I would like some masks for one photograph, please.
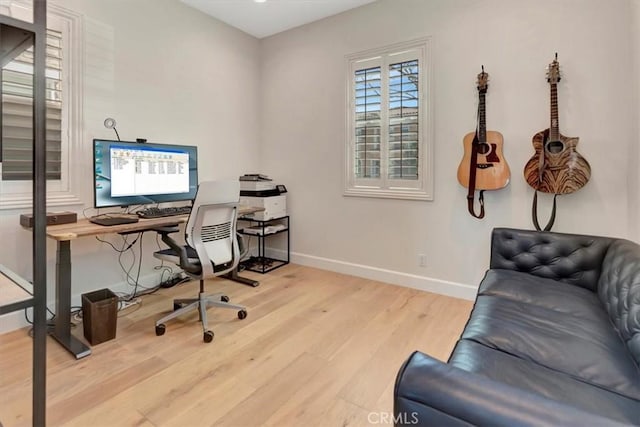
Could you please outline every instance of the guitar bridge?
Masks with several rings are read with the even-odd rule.
[[[485,169],[495,166],[491,163],[479,163],[478,165],[477,163],[477,168],[480,169]]]

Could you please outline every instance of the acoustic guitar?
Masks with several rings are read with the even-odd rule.
[[[488,87],[489,74],[483,70],[477,77],[477,86],[479,99],[478,112],[478,126],[476,131],[468,133],[463,139],[464,154],[458,169],[457,177],[461,185],[468,188],[472,162],[475,163],[476,180],[475,185],[475,190],[496,190],[504,187],[509,183],[510,175],[510,170],[503,154],[503,137],[498,131],[486,131],[486,95]],[[475,160],[473,156],[474,146],[477,154]]]
[[[535,134],[532,140],[535,153],[524,167],[524,175],[528,184],[537,191],[559,195],[572,193],[583,187],[590,180],[591,170],[590,165],[584,157],[578,153],[576,148],[579,138],[575,137],[566,137],[559,132],[559,122],[557,84],[560,80],[560,68],[556,53],[554,61],[548,66],[547,79],[550,85],[551,122],[549,128]]]
[[[486,95],[488,88],[489,75],[482,66],[482,71],[477,77],[477,85],[479,101],[478,108],[478,121],[476,131],[467,134],[463,139],[464,154],[457,172],[457,177],[460,184],[469,189],[468,196],[469,211],[474,217],[482,218],[484,214],[483,191],[500,189],[508,185],[510,178],[510,170],[503,154],[503,137],[498,131],[486,131]],[[476,216],[473,207],[474,190],[481,190],[480,197],[481,213]]]

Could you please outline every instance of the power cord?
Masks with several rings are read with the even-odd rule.
[[[92,209],[93,209],[92,207],[88,207],[84,209],[83,209],[82,213],[85,219],[89,219],[90,217],[86,215],[87,210]],[[97,212],[99,212],[99,209],[96,209]]]
[[[143,235],[143,232],[138,233],[133,241],[129,242],[129,235],[121,236],[123,240],[121,249],[117,247],[112,243],[96,236],[96,240],[102,243],[105,243],[111,247],[114,251],[118,253],[118,262],[123,272],[125,273],[127,284],[134,287],[133,293],[120,296],[121,300],[129,301],[142,294],[138,292],[138,287],[145,289],[145,291],[155,291],[155,288],[147,288],[139,284],[139,279],[141,271]],[[132,258],[130,266],[125,266],[123,259],[124,254],[130,251]],[[139,243],[139,256],[137,256],[133,246],[137,243]],[[132,275],[132,271],[137,262],[137,271],[135,277]]]
[[[165,273],[169,273],[170,277],[170,278],[174,276],[173,269],[171,266],[166,266],[163,259],[160,260],[160,265],[158,265],[154,266],[154,270],[162,270],[160,277],[160,285],[165,282],[166,279],[164,277]],[[160,245],[159,238],[160,234],[156,232],[156,244],[158,248],[158,250],[162,250],[162,246]]]
[[[100,242],[108,244],[115,251],[121,254],[127,251],[132,248],[134,244],[135,244],[142,233],[140,233],[136,239],[130,244],[129,244],[125,249],[123,244],[123,249],[119,249],[115,247],[115,245],[108,241],[102,239],[95,235],[95,239]],[[126,243],[126,237],[124,237],[125,241]]]
[[[126,277],[127,284],[133,287],[133,291],[129,294],[124,294],[119,295],[119,310],[123,310],[133,306],[141,304],[141,296],[152,294],[163,288],[166,288],[190,281],[190,279],[182,275],[182,271],[175,273],[172,267],[165,265],[162,259],[160,265],[153,266],[155,270],[162,270],[160,277],[160,283],[153,287],[142,286],[139,282],[141,271],[143,248],[143,238],[144,231],[136,234],[136,238],[130,243],[128,240],[129,235],[123,235],[122,247],[118,248],[112,243],[96,236],[97,241],[108,244],[114,251],[118,253],[118,262]],[[123,259],[124,254],[130,251],[132,257],[130,266],[125,266]],[[156,235],[156,243],[159,249],[162,249],[159,240],[159,235]],[[139,245],[138,254],[137,256],[134,247],[137,242]],[[137,262],[137,270],[134,278],[132,271]],[[165,278],[166,273],[169,277]]]
[[[142,255],[143,245],[143,239],[141,238],[142,234],[141,232],[136,239],[137,242],[139,239],[139,250],[138,265],[136,277],[134,283],[134,289],[127,301],[129,301],[136,297],[139,284],[139,279],[141,271]],[[135,253],[133,250],[132,252],[134,255],[134,264],[135,262]]]
[[[47,321],[47,325],[46,325],[48,329],[55,327],[56,314],[54,313],[47,307],[47,311],[52,315]],[[72,306],[70,315],[74,320],[77,316],[77,314],[82,312],[82,307]],[[28,311],[30,307],[24,308],[24,313],[25,319],[28,324],[33,325],[33,321],[28,317]],[[28,335],[33,338],[33,326],[28,331]],[[71,323],[70,327],[75,328],[77,324]]]
[[[24,310],[24,315],[26,322],[30,324],[31,325],[33,325],[33,320],[30,319],[28,315],[28,310],[31,309],[32,311],[32,307],[26,307]],[[53,325],[53,321],[55,320],[55,313],[53,313],[47,306],[47,312],[52,316],[46,320],[48,325]]]

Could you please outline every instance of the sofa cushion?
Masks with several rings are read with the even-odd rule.
[[[620,239],[612,243],[604,258],[602,270],[598,285],[598,294],[612,321],[634,358],[636,363],[640,365],[640,246],[627,240]]]
[[[558,310],[513,299],[490,295],[479,295],[462,337],[568,375],[587,383],[613,391],[640,401],[640,372],[625,345],[616,332],[603,308],[587,304],[576,310]],[[572,297],[573,286],[557,282],[558,287],[568,287],[566,299]]]
[[[493,230],[491,246],[491,269],[506,269],[528,273],[541,277],[552,279],[575,285],[582,286],[595,292],[601,272],[602,261],[609,246],[614,239],[603,237],[549,232],[533,232],[529,230],[521,230],[502,228],[498,228]]]
[[[511,270],[489,269],[478,290],[478,295],[491,295],[514,300],[547,308],[552,310],[569,314],[589,317],[594,311],[601,312],[601,304],[596,293],[579,286],[568,286],[555,280],[537,277],[529,274]]]
[[[493,380],[504,383],[539,394],[547,398],[573,406],[594,414],[606,414],[620,422],[637,423],[640,419],[640,402],[621,395],[586,383],[569,376],[547,368],[530,361],[485,346],[470,340],[460,340],[450,358],[449,364],[464,370],[485,376]]]

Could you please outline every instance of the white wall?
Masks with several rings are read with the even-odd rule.
[[[105,117],[116,117],[121,138],[127,141],[139,137],[158,142],[197,145],[199,150],[199,180],[239,176],[248,171],[257,170],[259,133],[259,41],[254,38],[207,16],[174,0],[59,0],[54,3],[84,16],[84,106],[83,143],[87,149],[80,155],[72,159],[72,167],[83,169],[84,181],[81,186],[82,206],[56,207],[55,211],[66,210],[79,211],[92,206],[92,159],[91,146],[93,138],[115,138],[113,132],[104,128],[102,124]],[[113,250],[90,237],[72,242],[72,271],[74,304],[78,303],[80,293],[105,287],[118,287],[125,279]],[[0,215],[0,234],[5,244],[0,247],[0,262],[31,278],[31,249],[30,234],[18,226],[19,211],[2,211]],[[155,247],[155,239],[150,234],[144,241],[143,283],[152,286],[157,278],[152,267],[156,264],[150,253]],[[49,301],[54,300],[55,245],[49,241],[48,251]],[[0,317],[0,331],[15,327],[16,318],[22,318],[22,312],[17,315]],[[119,243],[119,238],[112,236],[108,239]]]
[[[554,231],[629,237],[631,216],[629,186],[630,154],[638,136],[632,82],[638,79],[632,68],[630,1],[572,0],[543,0],[532,2],[505,0],[380,0],[375,3],[262,40],[262,149],[261,170],[288,186],[293,229],[292,240],[295,261],[460,295],[470,295],[472,290],[455,284],[476,286],[488,264],[490,231],[497,226],[532,228],[530,214],[533,191],[522,178],[523,165],[533,154],[531,139],[536,132],[549,126],[549,90],[544,69],[557,51],[564,75],[559,87],[560,122],[563,135],[580,137],[579,151],[592,163],[592,180],[579,192],[559,198],[559,211]],[[435,175],[435,201],[427,202],[342,197],[345,130],[346,55],[424,36],[432,36],[434,69]],[[474,129],[477,98],[475,79],[482,63],[491,76],[487,105],[487,126],[504,134],[506,156],[513,172],[510,186],[502,191],[485,193],[487,217],[480,222],[466,213],[466,190],[457,183],[456,170],[462,155],[461,137]],[[418,253],[427,254],[427,268],[418,267]],[[541,205],[541,216],[546,223],[550,202]]]
[[[562,134],[581,137],[579,149],[592,164],[592,181],[576,194],[561,197],[556,231],[604,234],[638,238],[637,220],[640,191],[636,170],[640,155],[637,147],[640,91],[638,81],[640,34],[640,0],[542,0],[535,2],[504,0],[384,0],[259,41],[173,0],[56,0],[57,4],[84,15],[85,52],[83,141],[89,148],[93,137],[111,138],[113,134],[101,126],[105,116],[115,117],[123,140],[143,136],[151,141],[199,145],[201,179],[235,176],[248,171],[263,171],[289,187],[288,203],[292,218],[293,261],[469,297],[488,264],[490,230],[497,225],[531,228],[530,211],[532,192],[522,178],[523,165],[533,153],[530,137],[548,125],[548,88],[543,71],[557,50],[564,74],[559,89]],[[419,202],[342,197],[345,127],[346,54],[431,35],[434,55],[435,201]],[[504,133],[506,155],[512,169],[512,182],[506,190],[486,193],[487,217],[479,222],[466,212],[465,190],[457,184],[455,173],[462,154],[461,138],[474,128],[477,95],[474,82],[481,63],[491,75],[487,109],[488,127]],[[121,284],[125,280],[112,250],[88,237],[72,242],[74,304],[82,292]],[[0,262],[30,278],[30,235],[18,226],[18,211],[0,213]],[[57,208],[80,211],[92,205],[91,153],[89,149],[72,166],[83,169],[82,205]],[[154,238],[144,240],[143,284],[152,284]],[[53,301],[54,243],[48,243],[49,299]],[[15,327],[6,315],[0,318],[0,331]],[[417,267],[418,253],[427,254],[427,268]],[[546,219],[548,202],[541,214]]]

